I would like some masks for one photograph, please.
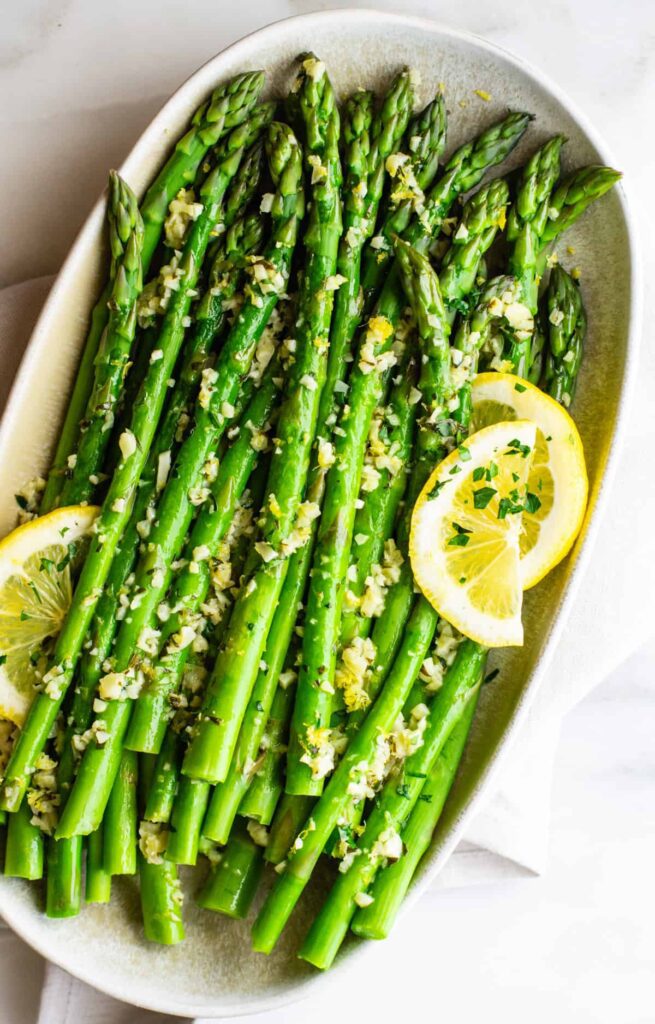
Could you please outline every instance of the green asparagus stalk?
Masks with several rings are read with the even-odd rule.
[[[183,339],[188,312],[203,256],[219,214],[222,200],[229,182],[237,170],[245,148],[252,140],[252,128],[236,128],[221,146],[214,167],[202,187],[203,212],[191,226],[179,266],[179,287],[172,297],[162,325],[159,341],[162,357],[150,365],[135,405],[124,452],[111,481],[70,607],[56,643],[53,665],[44,678],[44,691],[36,696],[7,768],[0,804],[6,809],[15,811],[20,804],[36,760],[43,749],[71,680],[88,629],[122,535],[128,522],[137,487],[156,431],[176,359]]]
[[[420,792],[419,798],[402,831],[403,856],[378,871],[370,893],[371,903],[356,910],[350,926],[354,933],[364,938],[381,939],[388,936],[420,862],[429,846],[460,764],[475,712],[477,691],[474,692],[464,710],[460,721],[454,728],[442,751],[429,772]]]
[[[207,350],[214,344],[226,320],[224,303],[229,303],[241,280],[235,269],[244,270],[246,255],[260,251],[264,230],[264,220],[258,212],[247,212],[250,204],[260,194],[264,168],[262,140],[258,139],[246,153],[226,194],[221,215],[221,224],[214,229],[218,237],[208,248],[205,259],[211,266],[207,279],[204,293],[194,308],[191,336],[185,340],[184,359],[188,356],[192,347],[204,343]],[[161,275],[164,268],[160,268],[158,275],[147,284],[141,297],[140,319],[144,337],[136,347],[136,356],[129,370],[122,393],[120,414],[114,427],[113,438],[115,443],[128,426],[131,409],[150,358],[157,345],[156,313],[143,309],[149,291],[161,291]],[[105,473],[114,469],[110,459],[105,466]],[[117,442],[109,450],[116,450]]]
[[[314,807],[305,827],[299,834],[303,842],[294,843],[283,872],[279,876],[256,921],[253,930],[253,948],[260,952],[270,953],[310,878],[316,863],[339,820],[352,799],[347,789],[358,771],[357,766],[362,760],[370,758],[379,733],[388,734],[404,704],[413,682],[419,671],[434,630],[432,618],[428,620],[426,629],[421,617],[422,606],[418,605],[405,628],[403,646],[386,681],[385,686],[327,782],[324,792]]]
[[[398,829],[419,798],[426,775],[431,769],[451,733],[478,689],[486,655],[478,646],[466,640],[461,646],[441,689],[433,699],[422,745],[406,759],[398,775],[393,775],[384,786],[367,820],[364,832],[357,844],[358,855],[354,856],[347,869],[340,873],[324,905],[314,921],[300,951],[301,958],[323,969],[330,966],[342,942],[357,907],[356,899],[360,893],[365,893],[388,849],[399,845],[400,835]]]
[[[166,946],[175,945],[185,938],[182,916],[182,892],[179,881],[177,865],[165,860],[157,863],[151,863],[139,852],[138,861],[141,902],[145,936],[149,940]]]
[[[177,690],[191,649],[190,645],[180,646],[179,638],[185,626],[194,623],[211,587],[212,557],[232,522],[236,507],[246,487],[261,451],[261,439],[270,427],[271,416],[279,393],[277,375],[279,366],[276,360],[267,370],[261,385],[246,410],[237,440],[232,444],[220,466],[213,489],[213,507],[202,511],[195,523],[187,547],[189,563],[176,578],[169,603],[175,610],[163,625],[159,645],[159,655],[151,676],[135,706],[126,740],[128,747],[142,751],[156,752],[161,744],[169,717],[171,694]]]
[[[168,729],[156,759],[152,781],[147,796],[144,817],[148,821],[158,823],[169,823],[176,795],[182,754],[182,744],[178,733],[172,729]]]
[[[251,301],[243,306],[222,348],[205,394],[202,389],[196,407],[194,429],[182,446],[157,507],[157,515],[148,539],[148,547],[137,568],[133,593],[141,595],[137,608],[133,599],[131,613],[121,625],[114,649],[112,683],[120,681],[121,688],[128,687],[139,667],[132,663],[133,652],[145,630],[149,630],[170,578],[172,561],[179,554],[194,511],[193,490],[203,479],[203,467],[229,424],[241,382],[249,371],[257,343],[287,281],[302,201],[299,191],[301,168],[299,149],[294,137],[284,125],[272,125],[268,137],[269,158],[278,190],[274,203],[275,229],[267,250],[267,262],[273,269],[275,284],[271,287],[269,274],[263,284],[253,280]],[[103,744],[92,743],[87,747],[58,828],[58,836],[85,834],[98,826],[117,767],[118,756],[129,721],[131,699],[112,699],[98,716],[107,738]]]
[[[344,403],[334,388],[345,379],[351,343],[362,316],[360,269],[364,244],[373,232],[383,190],[386,161],[400,141],[408,121],[413,97],[409,72],[403,69],[395,78],[378,114],[374,117],[372,111],[373,94],[362,91],[355,93],[346,104],[344,114],[344,190],[343,231],[337,257],[337,276],[342,280],[336,294],[330,337],[330,352],[324,402],[331,407]]]
[[[592,165],[574,171],[563,179],[552,195],[548,211],[548,219],[542,234],[542,252],[538,269],[542,273],[548,249],[564,231],[573,225],[592,203],[607,193],[622,178],[620,173],[608,167]]]
[[[356,637],[366,637],[373,625],[371,616],[361,602],[374,567],[382,562],[385,542],[392,536],[394,525],[406,486],[413,441],[417,410],[417,370],[414,359],[405,363],[399,379],[392,389],[380,428],[374,439],[369,439],[366,460],[370,452],[374,486],[372,490],[363,485],[360,494],[362,505],[356,512],[353,533],[359,540],[355,552],[356,556],[347,570],[348,592],[342,615],[340,630],[340,647],[345,647]],[[376,458],[380,464],[379,470],[375,464]],[[381,447],[381,455],[376,454]]]
[[[281,794],[284,788],[284,764],[288,731],[294,696],[292,686],[278,686],[271,707],[262,743],[264,748],[254,777],[239,806],[239,814],[266,826],[270,825]],[[295,657],[296,651],[292,646],[291,653]]]
[[[428,106],[411,120],[406,133],[405,142],[407,161],[398,162],[387,210],[375,236],[375,244],[369,241],[364,251],[361,277],[364,303],[363,307],[364,315],[369,313],[383,283],[393,255],[393,238],[406,230],[415,211],[420,209],[425,200],[424,192],[431,186],[436,176],[446,140],[446,127],[447,115],[443,96],[439,93]]]
[[[26,801],[19,809],[8,817],[5,850],[4,875],[12,877],[16,877],[32,880],[37,880],[43,877],[44,853],[43,834],[41,830],[32,823],[32,812]]]
[[[104,867],[109,875],[135,874],[137,867],[137,755],[132,751],[124,750],[120,760],[120,765],[108,801],[103,821],[104,843],[103,849]]]
[[[193,181],[209,149],[216,144],[224,133],[242,123],[249,115],[258,99],[265,77],[263,72],[247,72],[216,88],[209,101],[200,107],[194,116],[190,129],[178,143],[173,153],[146,194],[141,209],[145,229],[141,259],[144,278],[147,273],[160,236],[169,203],[181,188]],[[91,314],[91,322],[70,401],[67,410],[41,504],[41,512],[45,513],[56,506],[69,456],[74,452],[79,432],[79,426],[91,392],[96,356],[108,318],[108,304],[113,276],[112,267],[109,283],[104,289]]]
[[[289,556],[294,548],[292,535],[306,483],[310,455],[319,413],[319,402],[326,374],[328,335],[334,297],[328,281],[334,275],[341,224],[339,193],[341,174],[338,152],[339,118],[334,94],[326,72],[316,73],[321,63],[310,57],[305,58],[300,76],[299,100],[305,126],[307,158],[314,182],[310,217],[305,234],[306,267],[302,281],[295,335],[297,347],[277,425],[278,442],[272,459],[261,541],[257,547],[259,562],[236,603],[226,643],[217,659],[194,736],[185,756],[183,771],[190,776],[212,782],[222,782],[227,775],[240,728],[255,681],[270,626],[289,565]]]
[[[87,842],[85,898],[87,903],[110,903],[111,891],[111,875],[105,870],[103,849],[104,843],[104,831],[102,826],[89,836]]]
[[[255,843],[242,823],[238,823],[235,827],[220,860],[210,873],[197,898],[198,904],[204,909],[224,914],[232,919],[242,919],[247,915],[258,887],[263,868],[262,848]]]
[[[510,245],[509,270],[520,283],[522,300],[534,315],[537,309],[538,296],[537,261],[541,246],[541,240],[548,218],[551,194],[560,175],[560,152],[565,140],[563,136],[555,136],[547,141],[528,161],[521,170],[514,202],[508,215],[507,228],[507,238]]]
[[[574,397],[578,373],[581,365],[586,328],[586,317],[579,286],[569,273],[560,266],[555,266],[552,271],[546,296],[545,309],[547,316],[548,345],[545,374],[546,387],[551,396],[568,408]]]
[[[262,71],[243,73],[214,90],[209,100],[196,111],[188,131],[178,142],[172,154],[147,191],[141,206],[141,212],[145,227],[143,256],[144,268],[148,268],[158,242],[170,202],[184,186],[192,183],[209,150],[219,142],[226,133],[246,122],[251,115],[259,98],[265,77]]]
[[[166,854],[167,858],[179,864],[195,864],[198,852],[202,826],[211,790],[209,783],[181,776],[181,764],[176,767],[177,789],[170,819],[170,831]],[[207,668],[215,658],[217,650],[227,629],[229,605],[235,599],[251,544],[252,528],[248,527],[233,536],[229,535],[230,576],[236,585],[231,587],[227,598],[225,589],[220,594],[229,604],[223,606],[220,620],[209,636],[209,648],[204,658],[200,655],[203,666]],[[202,684],[198,690],[195,686],[188,696],[191,712],[182,710],[169,724],[168,731],[173,731],[180,735],[183,751],[193,728],[189,723],[189,713],[193,722],[194,709],[201,704],[204,688]],[[263,497],[268,467],[265,461],[259,463],[250,478],[248,490],[241,500],[242,509],[248,508],[259,509]],[[227,468],[227,457],[222,468]]]
[[[226,779],[215,786],[203,828],[203,835],[220,844],[227,842],[236,814],[252,780],[255,766],[260,755],[260,747],[275,694],[278,688],[296,621],[296,617],[310,558],[310,544],[302,548],[303,559],[293,558],[267,640],[264,656],[264,665],[260,668],[248,705]]]
[[[299,796],[283,793],[277,806],[269,834],[269,841],[265,850],[265,860],[276,866],[286,859],[289,850],[295,838],[308,818],[315,801],[313,797]]]
[[[136,301],[142,287],[141,249],[143,244],[144,229],[134,194],[116,172],[111,172],[108,216],[110,227],[110,238],[114,267],[114,276],[108,303],[108,321],[95,360],[94,382],[81,426],[81,433],[77,449],[68,461],[73,463],[71,474],[63,485],[59,500],[61,505],[71,505],[89,501],[94,493],[108,443],[136,329]]]

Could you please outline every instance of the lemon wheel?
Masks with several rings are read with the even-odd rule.
[[[74,506],[59,509],[20,526],[0,542],[0,717],[21,726],[34,694],[34,686],[43,670],[52,642],[59,632],[72,598],[72,573],[80,557],[98,511],[94,506]]]
[[[528,421],[498,423],[478,431],[439,465],[426,484],[413,510],[410,540],[411,565],[418,585],[436,610],[462,633],[488,647],[521,645],[523,641],[522,620],[521,530],[523,517],[539,506],[539,500],[529,491],[528,483],[536,436],[536,425]]]
[[[538,496],[541,506],[534,514],[523,518],[520,546],[523,589],[533,588],[569,552],[581,527],[587,503],[588,481],[582,442],[574,421],[562,406],[534,385],[511,374],[485,373],[477,376],[473,384],[472,397],[473,408],[472,427],[477,430],[499,421],[530,420],[537,425],[537,435],[528,484],[529,490]]]

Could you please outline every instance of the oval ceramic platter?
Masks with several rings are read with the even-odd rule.
[[[449,152],[509,109],[531,111],[536,120],[501,174],[519,165],[549,134],[567,135],[564,169],[589,162],[613,163],[600,141],[557,89],[516,58],[480,39],[423,20],[361,10],[342,10],[303,16],[272,25],[236,43],[196,72],[173,96],[143,134],[120,171],[138,193],[142,193],[194,110],[217,83],[245,69],[265,68],[270,95],[283,95],[291,80],[293,58],[310,48],[321,55],[341,96],[364,84],[382,90],[393,72],[405,64],[416,70],[419,102],[425,103],[443,81],[450,112]],[[638,295],[635,250],[624,195],[620,187],[591,209],[565,239],[580,269],[591,327],[574,413],[584,440],[591,482],[591,499],[585,527],[572,555],[525,599],[526,645],[504,657],[496,683],[485,688],[465,760],[409,904],[438,873],[476,809],[541,680],[572,601],[591,544],[614,461],[635,360]],[[237,922],[197,909],[192,898],[186,900],[187,940],[173,949],[156,948],[142,939],[135,882],[123,879],[110,906],[89,906],[75,921],[48,921],[40,911],[38,890],[3,876],[0,880],[0,907],[7,922],[36,950],[85,981],[121,999],[153,1009],[191,1016],[222,1016],[260,1011],[296,999],[333,975],[319,975],[293,955],[323,894],[317,882],[292,920],[275,955],[267,958],[250,953],[249,922]],[[105,255],[103,240],[104,203],[101,199],[81,231],[46,302],[14,386],[0,435],[0,536],[16,522],[13,495],[26,480],[47,469],[85,334],[87,317],[100,286]],[[347,942],[333,971],[340,972],[375,943]],[[478,88],[492,97],[485,103],[474,93]]]

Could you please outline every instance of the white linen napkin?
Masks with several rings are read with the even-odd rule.
[[[434,885],[438,887],[451,887],[544,871],[547,859],[550,792],[553,764],[563,715],[655,632],[650,579],[642,567],[655,565],[655,539],[650,525],[655,491],[652,468],[642,453],[653,450],[655,431],[647,392],[655,382],[655,353],[645,351],[634,400],[632,416],[612,493],[623,498],[609,503],[597,537],[594,558],[588,568],[553,661],[520,734],[505,761],[493,792]],[[177,1019],[130,1007],[93,990],[52,965],[47,965],[38,1024],[161,1024]],[[26,343],[53,278],[40,278],[0,291],[0,412]],[[9,956],[0,959],[0,988],[2,984],[3,962],[11,963]],[[608,583],[611,587],[612,601],[607,600]]]

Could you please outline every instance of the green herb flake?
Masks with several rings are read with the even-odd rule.
[[[487,486],[474,490],[473,494],[474,502],[474,507],[477,509],[486,509],[492,499],[497,493],[496,489]]]
[[[523,512],[523,505],[513,501],[509,498],[505,497],[500,499],[497,518],[501,520],[504,520],[508,514],[517,514]]]
[[[472,457],[469,449],[464,446],[460,446],[459,450],[459,455],[462,461],[465,462],[470,461]]]
[[[527,389],[526,385],[521,384],[517,382],[514,387],[514,388],[517,392],[522,393],[526,391]]]
[[[427,496],[428,500],[432,500],[437,498],[443,488],[449,481],[445,480],[446,481],[437,481],[432,489]]]
[[[534,515],[541,507],[541,501],[534,493],[528,492],[526,496],[525,505],[525,510]]]

